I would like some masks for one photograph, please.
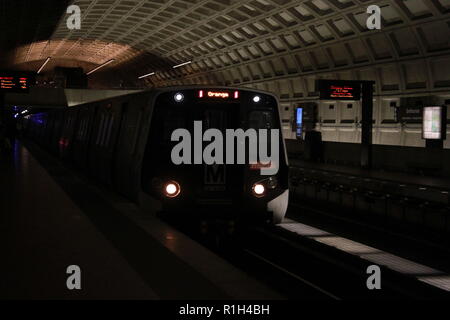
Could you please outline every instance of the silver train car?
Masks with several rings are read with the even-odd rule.
[[[286,215],[289,193],[288,180],[289,168],[283,136],[277,98],[270,93],[240,88],[191,86],[156,89],[85,104],[74,107],[34,114],[22,120],[21,126],[24,134],[55,155],[79,169],[94,179],[149,210],[183,219],[206,221],[231,220],[253,224],[258,223],[280,223]],[[215,141],[222,137],[227,137],[230,132],[248,133],[251,128],[256,134],[257,141],[262,141],[260,134],[265,130],[269,135],[267,149],[263,143],[257,143],[257,151],[264,149],[277,153],[277,163],[262,162],[258,155],[256,161],[250,161],[251,150],[255,145],[251,135],[245,136],[245,142],[235,139],[230,147],[229,141]],[[215,149],[209,153],[213,158],[226,160],[206,163],[205,159],[198,158],[212,142],[217,142]],[[176,131],[187,134],[186,141],[174,140]],[[205,135],[211,128],[216,137],[204,140]],[[174,154],[186,160],[180,164],[173,160]],[[177,154],[174,150],[179,149],[180,143],[186,143],[184,149]],[[262,173],[271,171],[269,166],[278,166],[271,174]],[[280,132],[275,141],[270,132]],[[245,161],[238,153],[246,150]]]

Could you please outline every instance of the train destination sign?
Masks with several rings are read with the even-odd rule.
[[[232,97],[235,99],[239,99],[239,91],[230,92],[226,91],[210,91],[200,90],[197,97],[202,98],[221,99],[228,99]]]
[[[28,93],[30,86],[32,82],[33,75],[29,73],[21,73],[4,71],[0,71],[0,93]]]
[[[354,81],[328,80],[318,80],[317,88],[320,94],[320,99],[325,100],[343,100],[352,101],[361,99],[361,84]]]

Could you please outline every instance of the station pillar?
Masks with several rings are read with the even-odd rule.
[[[368,81],[366,82],[362,82],[362,125],[361,148],[361,167],[365,169],[371,169],[372,167],[373,138],[373,99],[374,83]]]

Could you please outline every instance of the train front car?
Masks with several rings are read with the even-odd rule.
[[[232,220],[249,224],[268,223],[280,223],[285,215],[288,203],[288,166],[277,101],[273,95],[245,89],[199,88],[181,88],[177,90],[168,90],[160,92],[155,99],[149,139],[143,163],[143,190],[161,202],[164,214],[176,215],[180,218],[214,221]]]

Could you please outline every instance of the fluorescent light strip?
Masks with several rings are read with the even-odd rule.
[[[86,74],[89,75],[95,72],[109,64],[115,61],[113,58],[112,60],[110,60],[97,67],[91,71]]]
[[[155,72],[154,72],[147,74],[139,77],[139,79],[143,79],[150,76],[155,75]]]
[[[192,63],[192,61],[189,61],[175,66],[172,68],[174,69],[187,65]]]
[[[51,59],[51,57],[48,57],[44,63],[41,67],[37,72],[37,74],[40,74],[41,72],[45,67]]]

